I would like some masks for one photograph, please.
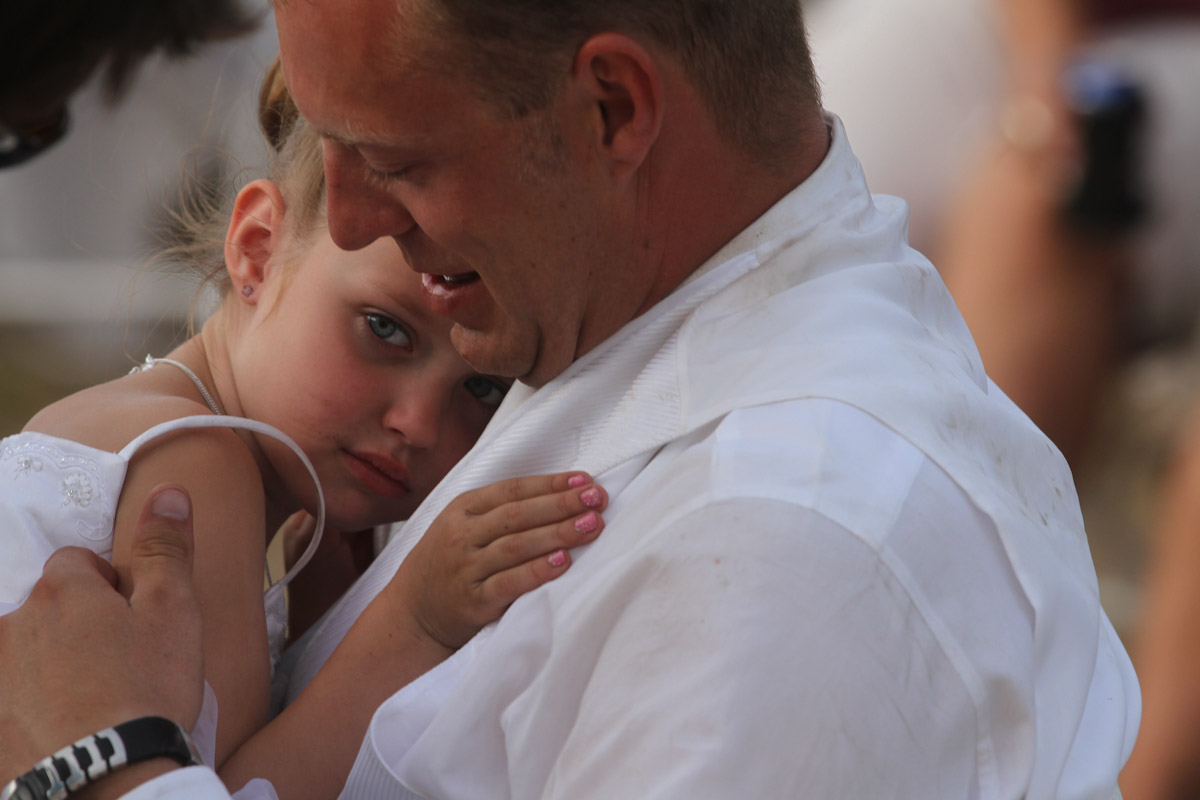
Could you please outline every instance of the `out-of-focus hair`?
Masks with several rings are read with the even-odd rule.
[[[60,103],[97,68],[105,69],[104,83],[111,99],[117,99],[128,84],[137,66],[150,54],[161,51],[170,56],[185,56],[203,43],[231,38],[247,33],[259,23],[261,14],[247,12],[237,0],[5,0],[0,25],[0,110]]]
[[[320,138],[300,115],[285,85],[280,64],[277,58],[268,71],[259,93],[258,121],[271,151],[271,165],[267,177],[280,188],[286,206],[283,225],[293,245],[306,243],[313,232],[324,228],[324,176]],[[184,179],[178,208],[171,210],[170,236],[152,262],[157,268],[189,274],[203,287],[212,287],[223,297],[232,283],[226,271],[224,249],[235,194],[225,187],[213,185],[219,179],[205,178],[200,171],[193,171]]]

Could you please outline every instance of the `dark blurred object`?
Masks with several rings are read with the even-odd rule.
[[[11,127],[0,118],[0,169],[19,164],[39,154],[62,138],[68,128],[69,115],[64,105],[56,115],[46,120],[32,123],[23,128]]]
[[[1083,4],[1081,10],[1093,25],[1100,26],[1134,22],[1143,22],[1153,19],[1170,19],[1177,20],[1200,16],[1200,0],[1090,0]]]
[[[1146,102],[1141,88],[1121,71],[1103,62],[1090,60],[1077,63],[1067,73],[1067,101],[1079,124],[1082,154],[1082,161],[1077,179],[1071,184],[1066,207],[1069,220],[1078,228],[1096,233],[1122,233],[1144,218],[1146,207],[1141,178],[1141,134],[1146,116]]]
[[[20,163],[48,148],[65,132],[67,99],[99,68],[104,67],[106,92],[112,101],[118,99],[138,65],[149,55],[160,50],[170,56],[188,55],[200,44],[239,36],[252,30],[260,20],[232,0],[5,0],[0,36],[0,167]]]

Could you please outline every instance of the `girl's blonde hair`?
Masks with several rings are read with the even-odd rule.
[[[280,188],[286,208],[283,223],[293,242],[303,242],[324,224],[325,187],[320,139],[298,112],[284,81],[280,63],[277,57],[267,72],[259,93],[258,122],[270,148],[270,167],[267,177]],[[169,239],[154,259],[155,266],[189,275],[197,281],[200,292],[212,288],[223,298],[232,286],[225,265],[226,236],[236,193],[213,185],[218,182],[194,170],[184,179],[178,207],[168,212],[171,218]]]

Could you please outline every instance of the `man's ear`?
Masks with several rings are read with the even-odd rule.
[[[282,193],[272,181],[260,179],[245,186],[237,195],[227,233],[224,251],[226,268],[232,280],[234,290],[240,294],[244,302],[256,303],[260,288],[269,271],[269,263],[281,240],[285,207]]]
[[[659,68],[649,51],[634,39],[618,33],[602,33],[587,39],[577,52],[574,64],[574,75],[596,109],[595,123],[598,145],[612,160],[616,168],[622,172],[632,172],[642,164],[659,134],[662,123],[664,98],[662,76]]]

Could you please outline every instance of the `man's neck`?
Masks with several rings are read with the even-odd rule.
[[[676,151],[687,157],[664,157],[663,172],[671,175],[661,180],[659,190],[663,222],[651,240],[661,243],[656,280],[639,314],[663,299],[701,267],[725,245],[811,176],[822,163],[830,150],[830,133],[822,115],[816,114],[811,125],[798,140],[797,145],[784,163],[769,167],[732,148],[721,139],[713,138],[707,143],[680,144]],[[663,153],[675,149],[668,138],[663,143]]]

